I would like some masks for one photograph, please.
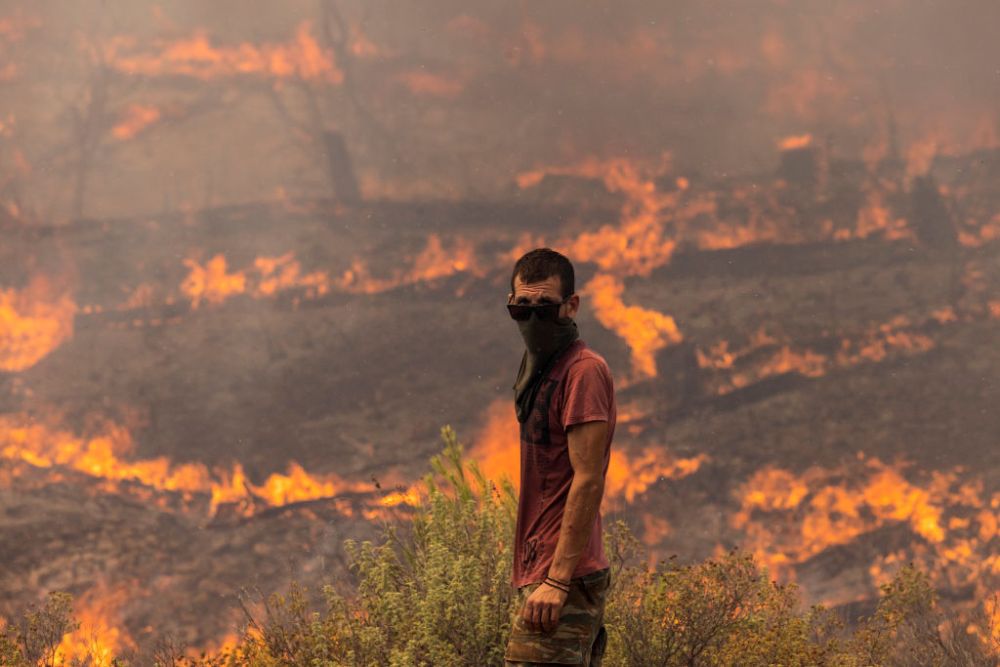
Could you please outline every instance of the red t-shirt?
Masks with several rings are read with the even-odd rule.
[[[607,473],[616,418],[616,409],[613,383],[609,367],[603,358],[588,348],[581,339],[570,345],[541,382],[531,413],[521,426],[520,445],[521,462],[520,490],[514,548],[513,585],[517,587],[542,581],[548,573],[559,537],[563,513],[573,476],[568,451],[566,429],[573,425],[591,421],[608,421],[608,430],[604,458],[603,476]],[[601,515],[598,509],[589,540],[572,576],[579,577],[609,566],[603,547]]]

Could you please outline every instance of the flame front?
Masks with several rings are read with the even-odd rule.
[[[30,368],[73,335],[73,322],[77,306],[67,293],[55,295],[45,280],[37,279],[23,290],[0,290],[0,371],[17,372]]]
[[[601,324],[623,338],[631,350],[633,374],[641,379],[652,378],[657,375],[655,356],[657,351],[669,345],[681,342],[683,337],[672,317],[639,306],[623,304],[622,295],[625,287],[620,281],[607,274],[598,274],[586,286],[582,292],[591,298],[596,317]]]
[[[215,255],[204,264],[191,259],[184,261],[190,272],[180,286],[182,293],[190,299],[192,308],[198,308],[202,303],[217,305],[234,296],[245,294],[255,297],[269,297],[286,290],[297,289],[304,290],[306,298],[315,298],[329,292],[329,277],[325,272],[319,271],[303,274],[299,263],[290,252],[277,257],[259,257],[255,259],[252,268],[231,273],[224,255]]]
[[[116,125],[112,128],[111,133],[114,138],[121,141],[131,139],[161,120],[161,110],[155,106],[140,104],[131,104],[125,109]]]
[[[605,484],[605,495],[611,502],[605,509],[616,507],[622,499],[629,503],[647,491],[650,486],[663,479],[679,479],[695,473],[709,458],[704,454],[689,458],[675,458],[665,454],[661,448],[646,447],[639,456],[631,457],[619,447],[613,447]],[[484,424],[478,433],[470,456],[477,461],[488,478],[497,479],[507,476],[518,488],[520,481],[520,441],[519,428],[510,399],[495,399],[488,408]]]
[[[456,237],[451,244],[446,246],[438,234],[430,234],[425,247],[412,259],[412,265],[408,271],[397,271],[394,276],[387,278],[376,278],[371,276],[369,268],[362,262],[358,260],[336,281],[336,285],[343,291],[360,294],[375,294],[407,285],[444,278],[460,273],[482,274],[482,270],[477,263],[474,245],[466,238]]]
[[[74,616],[80,626],[74,631],[63,636],[55,655],[55,664],[87,664],[96,667],[111,667],[117,663],[116,658],[126,648],[135,649],[135,643],[122,626],[119,611],[135,593],[124,586],[111,590],[103,586],[97,586],[86,593],[74,603]]]
[[[769,465],[755,472],[739,491],[741,508],[731,519],[732,526],[743,533],[745,543],[772,572],[794,579],[793,567],[831,547],[850,543],[860,536],[892,523],[903,523],[924,541],[912,545],[908,558],[918,557],[926,567],[955,586],[985,586],[992,576],[1000,575],[1000,557],[996,549],[1000,511],[1000,493],[987,491],[981,481],[962,481],[961,469],[933,473],[922,484],[908,480],[900,466],[891,466],[872,456],[854,465],[831,469],[812,467],[800,474]],[[877,562],[871,571],[881,584],[884,576]]]
[[[239,504],[247,513],[260,506],[280,506],[302,501],[334,497],[347,492],[371,492],[371,486],[368,482],[348,481],[334,474],[313,475],[294,462],[289,463],[288,473],[272,473],[259,486],[252,483],[238,463],[229,470],[212,470],[200,463],[175,464],[165,457],[131,461],[124,458],[134,448],[131,436],[125,428],[114,424],[106,424],[102,433],[87,437],[77,435],[61,428],[39,423],[25,415],[0,415],[0,457],[12,461],[21,461],[37,468],[66,468],[113,483],[134,482],[159,491],[178,492],[188,497],[199,494],[209,497],[209,513],[214,513],[220,505],[228,503]]]
[[[299,25],[294,40],[287,44],[267,44],[257,45],[245,42],[235,46],[216,46],[204,31],[199,31],[188,38],[160,44],[160,51],[156,53],[142,52],[134,39],[127,37],[116,38],[107,45],[108,59],[111,66],[127,74],[151,77],[164,76],[183,76],[206,80],[237,76],[260,76],[277,79],[295,78],[335,85],[343,82],[343,73],[338,67],[332,51],[320,45],[312,33],[311,24],[307,21]]]

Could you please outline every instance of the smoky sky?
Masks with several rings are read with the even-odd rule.
[[[1,157],[8,193],[40,216],[57,220],[73,215],[69,186],[78,152],[80,120],[93,96],[94,71],[126,52],[150,57],[168,52],[172,44],[199,37],[213,48],[291,44],[303,30],[324,49],[324,29],[330,25],[345,48],[336,66],[348,73],[343,83],[318,83],[243,74],[205,78],[116,71],[104,94],[105,134],[95,137],[85,215],[126,216],[249,201],[284,194],[321,197],[329,195],[318,159],[302,136],[302,125],[342,132],[366,197],[501,198],[510,194],[516,173],[536,166],[571,163],[590,156],[650,158],[669,153],[677,170],[693,176],[714,177],[773,169],[776,143],[786,135],[810,133],[844,158],[930,141],[941,152],[964,152],[996,142],[1000,94],[1000,6],[993,2],[846,1],[541,3],[432,1],[419,3],[302,1],[90,2],[5,2],[2,11],[4,149]],[[115,120],[136,106],[160,110],[156,124],[127,142],[109,134]]]

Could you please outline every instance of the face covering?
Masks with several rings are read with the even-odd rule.
[[[552,321],[540,321],[536,315],[532,315],[528,320],[517,322],[526,347],[514,387],[516,412],[519,423],[524,423],[530,413],[542,379],[564,350],[579,337],[576,323],[570,318],[557,318]]]

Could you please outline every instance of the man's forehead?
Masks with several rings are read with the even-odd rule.
[[[543,281],[524,283],[519,274],[514,281],[514,294],[537,295],[547,294],[557,296],[561,296],[561,279],[558,275],[550,276]]]

